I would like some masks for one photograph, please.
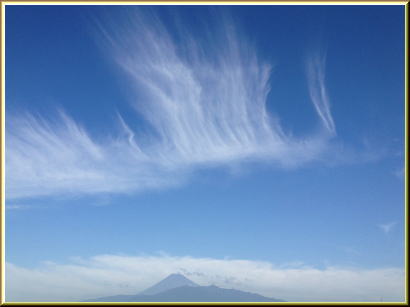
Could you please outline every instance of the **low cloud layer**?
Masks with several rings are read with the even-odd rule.
[[[6,301],[79,301],[99,297],[120,294],[135,294],[149,287],[164,278],[169,274],[179,272],[200,285],[215,285],[226,288],[233,288],[291,301],[381,301],[404,301],[404,270],[400,268],[365,269],[329,267],[322,269],[306,266],[302,264],[278,266],[268,262],[233,259],[223,259],[184,257],[175,257],[167,255],[151,256],[134,256],[100,255],[88,259],[76,258],[65,264],[47,262],[36,268],[26,268],[6,263]]]
[[[63,112],[53,119],[27,114],[8,114],[6,124],[6,199],[63,194],[124,193],[179,184],[187,179],[189,174],[199,167],[223,165],[245,161],[267,161],[281,167],[295,167],[317,159],[326,150],[329,139],[335,135],[335,127],[330,110],[330,105],[325,86],[325,58],[320,54],[313,55],[307,62],[308,89],[322,129],[302,138],[294,138],[291,133],[283,130],[277,117],[266,110],[267,97],[270,90],[269,80],[272,66],[259,57],[255,46],[247,42],[246,38],[236,30],[232,22],[222,21],[215,32],[203,34],[200,39],[186,30],[179,36],[169,32],[156,16],[146,16],[137,10],[123,16],[121,24],[105,21],[99,32],[103,48],[129,78],[129,88],[134,90],[134,96],[130,104],[135,113],[128,116],[128,123],[119,113],[117,125],[120,129],[109,136],[91,137],[84,126]],[[148,126],[148,132],[142,133],[131,128],[130,117],[137,122],[142,119]]]

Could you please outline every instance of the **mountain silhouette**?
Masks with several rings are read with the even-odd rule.
[[[211,286],[201,286],[193,282],[181,274],[172,274],[161,281],[149,288],[136,295],[118,295],[87,300],[87,302],[284,302],[283,300],[265,297],[258,294],[232,289],[221,288],[213,285]]]

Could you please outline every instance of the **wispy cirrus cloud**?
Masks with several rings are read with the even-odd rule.
[[[7,210],[20,210],[28,208],[28,206],[27,205],[11,204],[10,205],[6,205],[5,208]]]
[[[392,228],[398,223],[396,222],[392,222],[388,223],[382,224],[377,225],[383,232],[387,234],[388,233],[392,230]]]
[[[86,128],[63,112],[54,120],[27,115],[7,116],[6,131],[6,195],[7,199],[49,195],[93,193],[124,193],[179,184],[188,178],[190,173],[198,167],[224,165],[252,160],[268,161],[284,167],[294,167],[318,159],[327,147],[328,141],[335,133],[335,126],[332,118],[324,81],[325,57],[315,56],[308,61],[309,92],[324,129],[304,138],[296,138],[282,129],[278,118],[266,109],[267,96],[270,90],[269,79],[272,67],[258,56],[256,48],[237,32],[230,21],[222,22],[217,31],[198,39],[186,31],[179,38],[171,34],[156,16],[147,17],[137,10],[123,17],[120,25],[106,22],[100,28],[104,48],[129,77],[129,87],[134,89],[135,99],[130,102],[135,112],[135,120],[141,117],[149,124],[150,131],[141,143],[142,136],[136,131],[119,114],[118,119],[120,129],[117,134],[96,139],[91,137]]]
[[[145,154],[137,150],[131,138],[108,138],[101,142],[94,141],[83,128],[63,113],[60,113],[54,121],[46,121],[28,114],[13,118],[8,118],[6,129],[6,198],[13,199],[36,196],[78,194],[91,194],[105,192],[112,192],[125,193],[129,191],[171,184],[166,175],[167,169],[159,166]]]
[[[65,264],[46,262],[35,268],[26,268],[6,262],[6,301],[77,301],[118,294],[136,294],[164,278],[169,274],[179,272],[201,285],[215,285],[225,288],[232,288],[295,302],[307,301],[323,301],[346,302],[351,301],[376,302],[381,300],[399,302],[404,300],[404,270],[400,268],[362,269],[358,268],[327,267],[320,269],[302,264],[290,265],[275,265],[269,262],[238,259],[197,258],[188,256],[178,257],[164,254],[147,256],[101,255],[90,258],[73,258]]]
[[[399,169],[396,169],[393,173],[396,177],[400,179],[404,179],[405,175],[405,167],[403,167]]]
[[[336,132],[335,126],[331,112],[329,99],[326,88],[325,83],[325,71],[326,53],[316,53],[307,59],[306,64],[307,68],[309,91],[310,97],[315,107],[317,113],[320,117],[325,128],[331,134],[335,134]]]

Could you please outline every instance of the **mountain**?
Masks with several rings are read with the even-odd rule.
[[[118,295],[87,300],[87,302],[283,302],[285,301],[274,298],[269,298],[258,294],[232,289],[227,289],[214,286],[200,286],[180,274],[172,274],[153,286],[136,295]]]
[[[199,285],[190,280],[183,275],[181,274],[172,274],[167,277],[156,284],[145,290],[140,293],[140,295],[151,295],[166,291],[174,288],[186,286],[195,287],[199,286]]]

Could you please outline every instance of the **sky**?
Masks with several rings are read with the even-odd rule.
[[[292,301],[404,301],[404,6],[301,6],[207,6],[7,5],[5,13],[6,109],[5,151],[6,269],[6,301],[78,301],[100,296],[137,293],[172,273],[180,273],[202,285],[213,284]]]

